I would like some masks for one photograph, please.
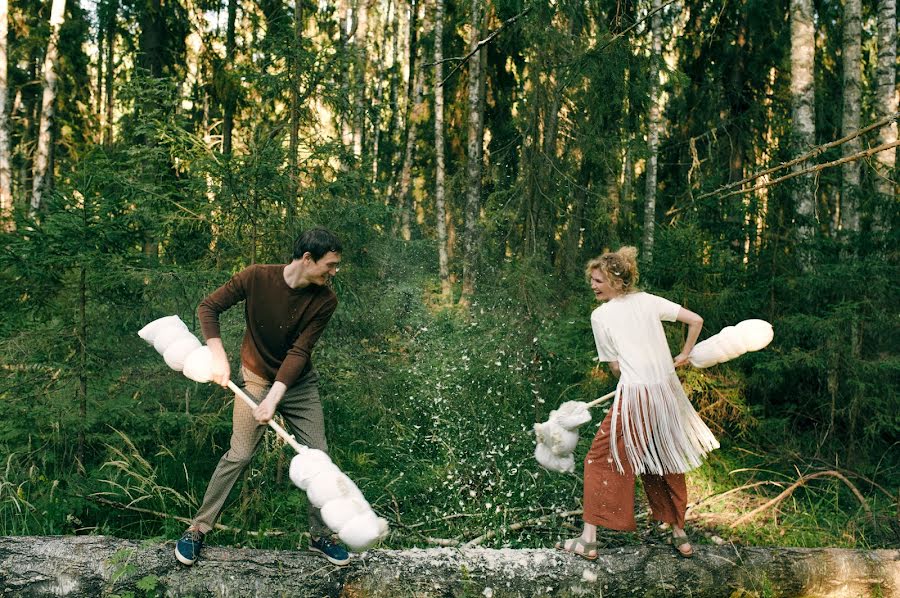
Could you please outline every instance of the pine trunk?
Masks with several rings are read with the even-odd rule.
[[[652,261],[654,244],[656,204],[657,172],[657,163],[660,117],[660,102],[659,63],[662,59],[661,52],[661,18],[660,14],[661,0],[653,0],[651,6],[653,13],[651,21],[652,48],[649,77],[650,81],[648,127],[647,135],[648,151],[646,174],[644,221],[642,244],[642,256],[648,263]]]
[[[118,0],[110,0],[107,28],[106,43],[105,100],[104,139],[104,144],[109,147],[112,143],[113,139],[114,101],[114,93],[113,89],[115,70],[114,58],[115,42],[117,31]]]
[[[859,129],[861,105],[861,77],[862,73],[861,46],[861,0],[844,0],[842,49],[843,71],[843,95],[842,136],[846,136]],[[842,165],[842,176],[840,210],[840,222],[843,229],[853,232],[859,232],[859,202],[860,168],[859,162],[854,160]],[[859,152],[861,148],[861,139],[857,137],[842,145],[842,155],[847,156]]]
[[[234,117],[236,106],[236,82],[230,79],[234,74],[234,57],[236,44],[235,37],[235,31],[237,0],[228,0],[226,39],[226,58],[225,62],[229,77],[226,87],[223,110],[222,141],[222,153],[229,156],[232,152],[232,144]]]
[[[54,113],[54,106],[56,98],[59,32],[64,19],[65,0],[53,0],[51,9],[50,34],[43,66],[43,88],[37,144],[34,156],[34,165],[32,185],[32,193],[30,209],[31,214],[36,214],[42,204],[43,194],[48,184],[48,178],[53,175],[49,170]]]

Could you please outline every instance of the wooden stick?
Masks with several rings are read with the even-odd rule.
[[[302,453],[309,448],[298,443],[292,435],[288,434],[284,428],[273,419],[267,423],[278,435],[298,453]],[[233,381],[228,380],[228,388],[230,389],[248,405],[251,409],[255,409],[258,405],[240,388]]]
[[[615,390],[587,404],[586,406],[588,409],[593,407],[614,397],[616,393]]]

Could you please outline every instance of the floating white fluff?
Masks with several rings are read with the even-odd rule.
[[[143,327],[138,333],[139,336],[148,343],[153,344],[156,336],[159,331],[172,325],[176,325],[180,324],[187,331],[187,325],[176,315],[172,315],[156,319]]]
[[[294,484],[303,490],[307,490],[311,479],[320,473],[327,471],[338,471],[337,467],[326,453],[317,449],[308,449],[292,458],[289,472],[289,477]]]
[[[200,342],[194,335],[189,332],[185,331],[184,336],[171,343],[163,354],[164,360],[169,367],[176,371],[182,371],[187,358],[194,350],[198,349],[202,346]]]
[[[772,325],[764,320],[756,319],[749,319],[736,324],[735,327],[740,334],[742,338],[744,346],[747,351],[757,351],[766,347],[774,339],[774,333]]]
[[[364,499],[362,494],[352,480],[345,474],[335,467],[334,472],[323,472],[313,477],[310,481],[307,490],[307,496],[310,503],[320,509],[329,502],[337,499],[350,498]]]
[[[354,551],[363,551],[376,543],[385,537],[388,531],[388,526],[385,520],[376,516],[370,509],[368,512],[359,515],[347,522],[338,534],[339,538]]]
[[[182,372],[186,377],[196,382],[203,383],[210,382],[212,374],[212,355],[210,349],[204,345],[194,350],[187,355],[184,362]]]
[[[544,443],[537,443],[535,450],[535,457],[539,464],[546,469],[562,473],[574,471],[574,457],[571,453],[564,457],[556,456]]]
[[[338,533],[343,529],[346,524],[357,516],[371,511],[370,505],[363,499],[356,497],[354,498],[341,498],[332,500],[323,505],[321,509],[321,517],[325,524],[332,530]]]
[[[573,430],[590,421],[591,417],[588,407],[585,403],[577,401],[567,401],[559,406],[556,410],[552,411],[549,419],[557,421],[562,427],[569,430]]]

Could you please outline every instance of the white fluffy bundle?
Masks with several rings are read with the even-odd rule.
[[[569,401],[562,404],[558,409],[552,411],[547,422],[534,424],[534,429],[537,443],[535,451],[535,457],[539,464],[548,470],[562,472],[570,472],[574,470],[574,458],[573,453],[578,441],[578,427],[591,420],[590,413],[586,404],[578,401]]]
[[[689,358],[692,365],[698,368],[706,368],[735,358],[746,352],[760,350],[769,344],[773,338],[774,334],[771,324],[765,321],[756,319],[749,319],[741,322],[734,326],[727,326],[718,333],[697,344],[691,352]]]
[[[359,551],[364,550],[386,537],[388,530],[387,521],[376,515],[354,482],[339,469],[323,451],[302,447],[302,452],[291,461],[290,476],[293,483],[307,492],[310,503],[321,510],[324,522],[352,549]],[[138,332],[139,336],[154,347],[163,357],[169,367],[182,373],[191,380],[202,383],[211,381],[212,357],[210,350],[197,339],[178,316],[167,316],[150,322]]]
[[[321,510],[322,519],[328,527],[334,531],[345,544],[355,551],[362,551],[377,543],[387,535],[388,529],[387,522],[376,515],[354,482],[339,469],[322,450],[306,449],[292,459],[290,470],[290,478],[297,486],[306,490],[310,503]]]

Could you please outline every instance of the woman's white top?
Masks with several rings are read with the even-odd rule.
[[[599,359],[605,362],[618,361],[621,373],[612,410],[611,454],[620,473],[623,469],[616,441],[618,417],[621,417],[626,457],[635,472],[655,474],[684,473],[699,466],[707,453],[719,447],[719,443],[689,402],[678,379],[661,321],[675,321],[681,308],[678,304],[646,292],[636,292],[618,296],[595,309],[590,318]]]

